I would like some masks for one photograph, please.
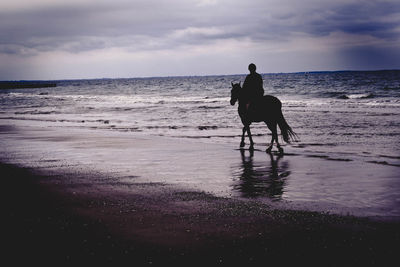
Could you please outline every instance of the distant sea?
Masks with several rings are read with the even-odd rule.
[[[178,138],[196,139],[206,142],[230,143],[236,147],[240,141],[241,125],[237,112],[237,106],[233,107],[229,105],[231,82],[243,82],[246,75],[227,75],[223,76],[144,78],[120,79],[62,80],[55,81],[58,87],[50,88],[16,89],[0,90],[0,119],[26,120],[34,124],[49,125],[67,129],[71,127],[87,128],[94,131],[101,129],[112,131],[137,132],[148,134]],[[345,160],[349,158],[359,158],[365,161],[374,161],[379,164],[400,165],[400,71],[369,71],[349,72],[323,72],[280,74],[263,74],[265,93],[278,97],[283,102],[283,112],[288,122],[299,136],[301,141],[291,146],[299,149],[304,153],[333,156]],[[270,140],[270,133],[265,125],[259,123],[252,126],[256,147],[264,148]]]

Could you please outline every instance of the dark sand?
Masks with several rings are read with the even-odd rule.
[[[19,168],[9,164],[0,164],[2,180],[1,193],[2,227],[2,259],[15,265],[26,264],[33,266],[50,262],[51,266],[70,265],[127,265],[131,266],[180,264],[201,266],[251,264],[267,266],[274,264],[281,266],[297,264],[324,266],[392,266],[398,264],[400,233],[400,223],[387,221],[373,221],[369,219],[301,211],[277,210],[258,202],[215,197],[204,193],[179,189],[169,185],[157,183],[120,184],[104,183],[78,183],[87,179],[102,180],[84,176],[97,176],[102,174],[57,174],[50,177],[32,169]]]

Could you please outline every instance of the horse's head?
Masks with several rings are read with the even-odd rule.
[[[241,87],[241,86],[240,82],[235,84],[234,84],[231,82],[232,87],[231,92],[231,99],[230,101],[231,105],[234,105],[236,102],[238,100]]]

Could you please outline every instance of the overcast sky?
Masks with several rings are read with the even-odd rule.
[[[209,75],[247,73],[247,65],[254,61],[260,73],[326,70],[355,70],[400,69],[400,0],[191,0],[13,0],[0,2],[0,80],[41,79],[103,78],[190,75]]]

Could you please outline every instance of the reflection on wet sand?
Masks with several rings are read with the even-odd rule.
[[[274,200],[279,200],[282,196],[287,178],[290,174],[288,161],[280,161],[284,156],[280,154],[275,156],[271,154],[266,155],[265,161],[259,161],[255,162],[253,159],[254,151],[250,150],[246,156],[246,150],[240,149],[242,163],[240,165],[234,167],[233,178],[235,182],[233,186],[233,190],[240,193],[241,197],[247,197],[251,198],[256,197],[268,197]]]

